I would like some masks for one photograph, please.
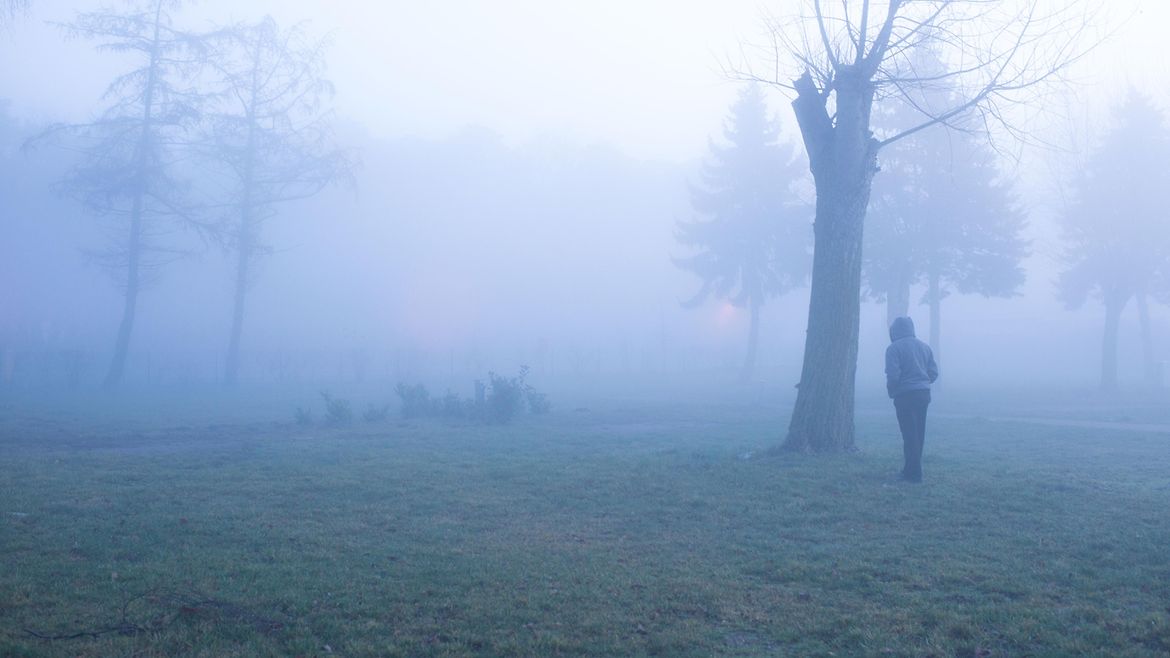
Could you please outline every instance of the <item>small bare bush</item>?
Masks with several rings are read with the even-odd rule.
[[[352,409],[348,400],[333,397],[327,392],[322,392],[321,395],[325,402],[325,420],[327,424],[335,426],[346,425],[351,424],[353,417]]]
[[[390,406],[389,404],[378,405],[370,404],[367,408],[363,415],[363,419],[367,422],[379,422],[384,421],[388,418]]]

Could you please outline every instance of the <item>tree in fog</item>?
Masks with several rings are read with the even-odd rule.
[[[259,258],[272,251],[262,238],[265,222],[278,214],[280,204],[313,196],[346,172],[349,165],[344,153],[335,146],[328,115],[322,104],[333,95],[333,87],[325,77],[324,42],[312,40],[298,27],[281,29],[270,16],[256,23],[224,29],[214,36],[215,52],[212,58],[220,101],[210,118],[209,154],[221,175],[221,195],[230,219],[224,236],[236,259],[232,319],[224,377],[229,385],[237,380],[247,293]]]
[[[1170,184],[1170,137],[1162,114],[1147,97],[1132,93],[1116,114],[1115,124],[1075,176],[1073,195],[1062,217],[1066,248],[1064,252],[1065,268],[1058,280],[1059,297],[1071,308],[1081,307],[1090,296],[1099,300],[1105,308],[1100,385],[1108,391],[1117,387],[1117,348],[1120,317],[1131,298],[1137,301],[1147,380],[1154,375],[1153,347],[1147,305],[1150,295],[1166,295],[1163,283],[1170,274],[1170,220],[1163,195]]]
[[[53,127],[34,142],[51,139],[79,153],[79,161],[62,182],[63,190],[80,200],[87,211],[106,221],[108,246],[91,254],[95,261],[113,273],[123,289],[123,310],[110,365],[104,380],[107,386],[116,386],[122,378],[134,325],[139,294],[153,271],[179,255],[172,236],[179,227],[193,223],[185,200],[186,185],[174,173],[179,148],[198,119],[201,98],[191,81],[202,55],[200,40],[174,27],[171,12],[180,4],[173,0],[153,0],[148,3],[130,5],[121,10],[108,9],[81,14],[64,28],[72,36],[98,41],[98,49],[127,57],[133,67],[110,83],[103,97],[109,105],[94,122]]]
[[[966,119],[976,125],[996,122],[1011,130],[1003,111],[1031,87],[1054,76],[1085,52],[1076,45],[1086,23],[1077,14],[1078,2],[1051,9],[1035,0],[1009,4],[979,0],[863,0],[828,3],[812,0],[808,13],[792,24],[772,23],[775,48],[768,68],[776,72],[781,62],[793,62],[803,71],[792,84],[780,80],[778,72],[763,76],[747,71],[744,77],[771,82],[795,92],[794,107],[817,192],[810,302],[804,357],[797,398],[784,446],[792,450],[823,452],[848,451],[854,447],[854,396],[859,328],[863,226],[880,150],[930,127]],[[871,119],[874,102],[901,97],[919,112],[919,122],[904,131],[876,138]],[[941,74],[921,74],[914,68],[914,52],[930,48],[947,67]],[[954,90],[954,101],[936,107],[922,99],[923,91],[942,85]]]
[[[924,130],[893,144],[885,151],[882,163],[883,176],[875,177],[865,232],[863,270],[865,290],[870,297],[886,303],[888,326],[894,318],[909,315],[911,288],[922,283],[927,287],[922,300],[930,309],[930,344],[937,358],[940,354],[941,302],[949,293],[1012,296],[1025,281],[1021,261],[1027,254],[1027,244],[1021,235],[1026,219],[1017,202],[1009,181],[998,172],[995,153],[984,140],[965,131]],[[893,113],[884,122],[899,130],[915,119],[911,108],[892,102]]]
[[[683,246],[699,250],[693,255],[674,259],[676,265],[702,278],[701,290],[683,305],[694,308],[710,297],[726,300],[738,307],[747,307],[750,314],[749,341],[740,377],[745,380],[751,378],[757,353],[760,309],[770,297],[782,294],[803,283],[807,279],[810,246],[809,209],[795,198],[789,187],[802,176],[791,147],[780,142],[778,127],[769,114],[760,86],[752,84],[744,88],[733,107],[723,133],[727,145],[710,144],[710,158],[703,166],[701,186],[690,186],[692,207],[705,218],[677,223],[676,239]]]

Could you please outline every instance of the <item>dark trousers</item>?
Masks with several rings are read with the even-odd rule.
[[[912,481],[922,481],[922,467],[921,462],[924,442],[927,410],[931,400],[930,390],[915,390],[894,397],[895,410],[903,439],[904,459],[903,478]]]

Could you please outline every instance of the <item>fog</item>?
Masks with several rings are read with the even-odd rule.
[[[17,655],[686,655],[1164,655],[1170,645],[1166,562],[1170,411],[1170,66],[1163,54],[1170,4],[1150,1],[974,0],[969,2],[635,1],[0,0],[0,564],[0,656]]]

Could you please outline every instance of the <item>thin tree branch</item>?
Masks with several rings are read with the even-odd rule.
[[[817,24],[826,55],[833,70],[840,70],[840,65],[828,35],[821,7],[820,0],[814,0],[814,7]]]

